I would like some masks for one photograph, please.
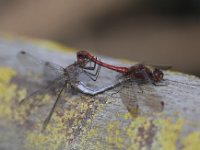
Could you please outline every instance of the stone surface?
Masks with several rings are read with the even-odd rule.
[[[28,39],[10,39],[0,38],[0,99],[1,103],[0,108],[0,149],[67,149],[140,149],[144,148],[149,149],[198,149],[200,141],[200,81],[197,77],[180,73],[179,72],[165,71],[165,78],[179,82],[170,82],[165,86],[157,86],[153,87],[156,93],[164,103],[164,109],[154,113],[155,108],[148,113],[144,113],[148,108],[141,104],[137,117],[126,109],[131,107],[117,95],[113,97],[107,92],[94,97],[88,96],[78,93],[65,92],[62,97],[62,101],[57,108],[46,130],[41,133],[41,127],[44,120],[52,106],[56,96],[50,92],[44,92],[44,94],[34,98],[33,102],[25,104],[21,106],[18,105],[19,100],[33,90],[39,88],[43,83],[42,70],[38,68],[38,76],[27,75],[27,72],[16,58],[17,53],[21,50],[27,51],[40,59],[55,63],[64,66],[71,64],[75,61],[75,52],[51,42]],[[89,84],[89,86],[101,85],[108,84],[114,80],[117,74],[111,71],[103,69],[97,82]],[[114,59],[98,56],[103,60],[113,64],[121,64],[122,62]],[[144,94],[145,100],[157,98],[158,96],[148,96]]]

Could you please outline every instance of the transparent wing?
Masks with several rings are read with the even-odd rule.
[[[25,118],[25,122],[27,122],[31,123],[31,125],[33,125],[38,122],[41,122],[41,126],[43,122],[43,129],[45,129],[50,120],[55,109],[57,105],[61,99],[61,94],[66,86],[63,83],[61,78],[59,78],[51,82],[51,84],[49,84],[38,89],[33,92],[34,91],[28,91],[32,94],[29,94],[19,102],[20,106],[18,108],[19,111],[21,108],[21,114],[23,114],[25,115],[24,120]]]
[[[63,79],[60,77],[58,78],[53,81],[48,83],[49,84],[44,85],[41,87],[40,88],[36,87],[34,89],[34,84],[31,89],[32,90],[28,90],[27,96],[20,100],[19,104],[21,105],[25,103],[30,103],[28,104],[35,103],[36,103],[38,99],[42,99],[44,97],[41,97],[47,94],[51,94],[64,85],[63,83]]]
[[[64,71],[64,68],[56,64],[48,62],[43,61],[39,59],[24,51],[22,51],[17,54],[17,57],[20,62],[27,70],[26,70],[27,72],[36,73],[42,73],[42,74],[48,71],[49,72],[45,74],[54,74],[54,76],[58,76],[57,77],[62,75]]]
[[[143,94],[141,94],[138,96],[141,100],[142,103],[145,108],[146,106],[147,113],[148,111],[153,112],[160,112],[162,111],[164,106],[164,102],[162,100],[162,96],[157,91],[153,82],[149,77],[145,71],[144,70],[140,73],[142,73],[144,77],[144,80],[142,84],[141,85],[139,81],[138,84],[139,87],[140,85],[140,88],[143,92]]]
[[[140,101],[139,107],[142,108],[143,111],[149,113],[160,112],[162,111],[164,106],[164,102],[162,100],[162,96],[160,95],[159,94],[156,90],[154,85],[150,84],[146,84],[142,85],[138,85],[143,92],[137,96]]]
[[[161,112],[163,109],[164,104],[161,97],[157,91],[156,93],[155,87],[150,81],[150,80],[146,78],[147,79],[142,80],[132,79],[129,80],[124,83],[123,84],[120,91],[120,95],[124,104],[130,112],[134,115],[136,115],[138,112],[138,107],[140,112],[140,113],[144,113],[147,114],[157,112]]]
[[[130,81],[130,80],[123,83],[121,84],[123,85],[120,85],[119,93],[123,103],[127,109],[131,114],[134,117],[138,116],[139,111],[138,107],[139,109],[137,94],[135,93],[139,92],[138,90],[136,91],[137,88],[135,88],[136,84],[134,82],[130,82]]]
[[[165,65],[167,66],[161,65],[163,66],[159,65],[149,65],[151,66],[158,69],[164,70],[168,70],[173,68],[174,67],[170,66]]]
[[[157,65],[143,62],[142,64],[144,64],[151,67],[163,70],[168,70],[173,68],[173,66],[169,65]]]

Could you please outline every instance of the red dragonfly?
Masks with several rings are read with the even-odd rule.
[[[86,51],[80,51],[78,52],[77,53],[77,62],[82,63],[90,61],[92,61],[99,65],[115,71],[123,74],[132,78],[139,79],[141,79],[142,80],[147,78],[148,77],[151,82],[151,83],[155,84],[161,82],[163,79],[164,74],[163,73],[160,69],[157,68],[153,71],[147,67],[143,64],[140,64],[129,67],[123,67],[111,65],[106,63],[99,60],[88,52]],[[168,69],[168,66],[167,67]]]
[[[82,63],[83,63],[87,61],[91,61],[101,66],[117,72],[121,74],[121,75],[113,85],[112,88],[116,87],[121,88],[116,92],[119,92],[122,99],[127,107],[129,111],[133,111],[133,115],[136,109],[134,109],[139,107],[138,103],[142,102],[148,107],[154,111],[159,111],[163,110],[164,106],[164,102],[162,100],[162,95],[160,95],[159,90],[157,93],[157,88],[154,87],[157,86],[165,86],[169,84],[170,83],[176,83],[188,86],[197,87],[199,87],[200,85],[188,83],[184,83],[182,82],[169,79],[164,79],[164,74],[161,70],[161,69],[165,70],[171,68],[171,66],[161,66],[157,67],[153,70],[143,64],[139,64],[129,67],[123,67],[111,65],[107,63],[103,62],[99,60],[88,52],[86,51],[80,51],[78,52],[77,53],[77,62]],[[104,89],[103,88],[98,91],[103,91]]]
[[[154,86],[165,85],[160,83],[165,80],[163,79],[164,75],[164,74],[160,69],[156,68],[153,71],[149,68],[143,64],[139,64],[129,67],[121,67],[108,64],[99,60],[88,52],[86,51],[81,51],[77,52],[77,62],[82,63],[86,61],[91,61],[99,65],[120,73],[123,76],[120,76],[117,80],[120,86],[117,87],[121,88],[118,91],[129,111],[133,112],[135,115],[135,112],[139,106],[138,102],[140,103],[142,102],[150,108],[157,112],[162,111],[164,106],[164,102],[161,99],[163,98],[160,96],[158,96],[158,94],[154,88]],[[149,95],[144,97],[144,93]],[[117,85],[116,83],[112,86],[114,87]]]

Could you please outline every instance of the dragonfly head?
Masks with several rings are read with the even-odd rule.
[[[80,67],[84,67],[88,62],[88,60],[89,60],[87,56],[89,55],[87,53],[89,52],[85,51],[80,51],[78,52],[77,53],[77,63],[78,63]]]
[[[153,81],[155,82],[159,82],[163,80],[163,76],[164,76],[163,72],[159,69],[155,68],[155,70],[153,72]]]

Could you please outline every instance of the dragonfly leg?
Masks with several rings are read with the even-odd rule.
[[[95,70],[96,68],[96,62],[94,62],[90,60],[89,63],[90,61],[90,66],[85,66],[84,69],[89,70]],[[94,66],[91,66],[91,62],[93,62]],[[97,57],[96,58],[97,60]]]
[[[92,73],[85,70],[83,70],[84,72],[91,80],[96,81],[99,75],[101,67],[99,64],[98,67],[95,73]]]
[[[113,95],[117,94],[125,87],[121,86],[118,90],[115,90],[115,92],[111,94],[111,97],[113,97]]]
[[[55,84],[59,82],[59,81],[63,79],[60,77],[51,82],[51,84],[49,84],[45,86],[44,86],[37,90],[32,93],[21,100],[20,99],[19,105],[21,105],[27,101],[31,99],[29,98],[36,96],[34,95],[40,94],[47,90],[50,90],[54,85],[55,87]]]
[[[42,130],[43,132],[46,128],[50,120],[57,105],[60,99],[61,95],[63,91],[67,85],[66,83],[61,89],[59,92],[55,102],[54,103],[54,104],[49,114],[45,120],[43,124],[43,126]]]

